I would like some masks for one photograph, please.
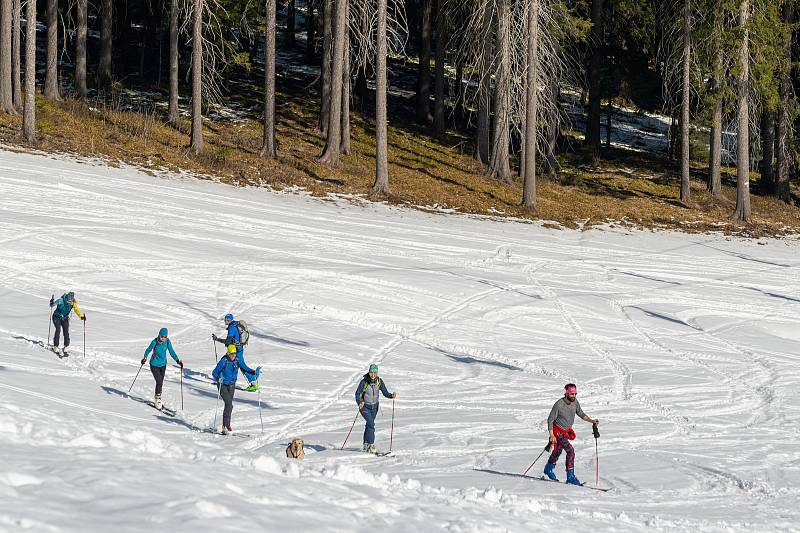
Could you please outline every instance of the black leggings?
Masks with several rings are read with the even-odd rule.
[[[220,394],[224,402],[223,419],[223,426],[230,429],[232,411],[233,409],[233,399],[235,391],[235,384],[221,385]]]
[[[166,366],[162,367],[158,367],[151,364],[150,369],[156,382],[155,391],[155,396],[160,396],[162,392],[162,388],[166,370]]]
[[[64,339],[64,347],[68,347],[70,345],[69,324],[69,316],[63,317],[59,317],[54,314],[52,317],[52,321],[55,327],[55,331],[53,340],[53,344],[56,348],[59,344],[61,330],[63,329]]]

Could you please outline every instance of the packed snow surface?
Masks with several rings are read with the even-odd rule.
[[[0,151],[0,449],[0,531],[386,531],[519,532],[542,531],[797,531],[800,526],[800,368],[800,246],[796,239],[756,241],[658,232],[548,230],[539,225],[424,213],[376,204],[354,205],[176,176],[149,176],[137,170]],[[546,444],[546,416],[567,382],[576,382],[584,411],[600,420],[599,483],[608,493],[550,483],[520,476]],[[245,436],[225,437],[201,431],[214,423],[217,394],[209,379],[216,357],[210,334],[221,334],[227,311],[249,322],[252,336],[244,355],[248,365],[264,365],[261,394],[237,391],[232,426]],[[355,415],[354,386],[373,361],[391,391],[396,391],[392,456],[362,455],[360,417],[344,450],[339,450]],[[178,414],[173,418],[152,409],[153,379],[146,365],[128,394],[145,348],[164,325],[186,366],[182,376],[170,360],[163,401]],[[86,329],[72,317],[72,354],[63,360],[46,350],[49,297],[73,290],[87,316]],[[597,464],[591,425],[576,419],[576,475],[594,487]],[[384,398],[377,424],[378,449],[389,450],[393,405]],[[284,448],[294,436],[306,440],[306,459],[287,460]],[[546,456],[528,474],[540,476]],[[564,479],[564,456],[555,471]]]

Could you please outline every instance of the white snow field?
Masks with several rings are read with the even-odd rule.
[[[0,156],[0,530],[48,532],[205,531],[458,532],[607,531],[800,531],[800,242],[796,239],[754,241],[661,232],[551,230],[535,224],[426,213],[382,205],[317,199],[176,176],[153,177],[135,170],[1,151]],[[546,416],[568,381],[576,382],[584,411],[600,419],[599,482],[609,493],[545,482],[520,476],[546,444]],[[249,322],[253,336],[244,356],[249,365],[263,365],[261,431],[258,394],[237,391],[232,426],[248,436],[225,437],[201,431],[214,420],[216,393],[209,376],[216,360],[210,334],[221,334],[227,311]],[[373,361],[391,391],[397,391],[392,454],[383,458],[360,453],[363,424],[360,417],[344,451],[339,450],[356,413],[354,386]],[[170,363],[164,393],[165,405],[179,410],[173,419],[148,406],[154,381],[146,365],[128,396],[144,348],[164,325],[184,362],[182,411],[180,372]],[[72,317],[72,355],[62,360],[46,349],[49,296],[72,290],[87,316],[85,356],[81,321]],[[589,424],[576,419],[576,476],[595,486],[595,444]],[[378,420],[377,447],[388,450],[393,402],[384,398]],[[293,436],[306,440],[306,460],[288,460],[283,450]],[[528,475],[541,476],[545,455]],[[564,479],[563,455],[556,472]]]

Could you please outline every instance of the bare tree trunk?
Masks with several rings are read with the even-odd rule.
[[[509,162],[510,122],[510,27],[510,20],[508,0],[497,0],[497,15],[498,19],[496,44],[498,49],[495,77],[495,128],[488,172],[490,178],[510,183],[511,172]]]
[[[88,94],[87,79],[87,51],[86,47],[87,39],[87,20],[88,0],[77,0],[76,5],[76,42],[75,79],[77,95],[81,98],[86,98]]]
[[[789,136],[791,131],[789,109],[789,103],[792,92],[791,72],[788,68],[780,81],[779,93],[780,97],[776,121],[776,141],[775,145],[776,159],[776,171],[774,195],[787,203],[791,201],[789,182],[789,168],[790,164],[789,143]],[[790,26],[794,20],[794,7],[792,1],[785,1],[783,9],[783,22]],[[784,43],[784,56],[787,60],[787,64],[791,64],[792,33],[791,29]]]
[[[387,0],[377,0],[376,67],[376,178],[372,189],[379,194],[389,194],[388,167],[388,132],[387,107]]]
[[[60,100],[57,59],[58,43],[58,0],[47,0],[47,31],[46,54],[46,64],[44,96],[54,101]]]
[[[430,118],[430,68],[431,44],[431,20],[432,4],[433,0],[422,0],[422,7],[420,15],[420,46],[418,72],[417,87],[417,121],[420,125],[424,126],[428,125]]]
[[[168,121],[173,124],[177,124],[179,120],[179,59],[178,36],[179,29],[178,18],[180,7],[179,0],[171,0],[169,26],[169,98],[168,117]]]
[[[710,138],[709,171],[707,188],[713,199],[719,199],[721,195],[721,154],[722,120],[723,102],[721,89],[723,75],[723,50],[722,43],[723,19],[722,0],[717,0],[715,7],[713,36],[714,58],[714,63],[712,77],[712,90],[714,94],[714,107],[711,124]]]
[[[559,132],[559,116],[552,116],[547,126],[547,140],[545,166],[545,174],[550,180],[555,180],[557,176],[557,166],[556,151]],[[551,77],[549,85],[550,96],[553,102],[559,102],[560,89],[559,84],[559,80],[554,77]]]
[[[12,0],[0,0],[0,110],[9,114],[17,114],[13,104],[12,63]]]
[[[334,12],[333,29],[333,55],[332,60],[329,107],[329,114],[326,143],[324,150],[320,158],[320,162],[330,165],[338,165],[341,151],[341,117],[343,92],[342,87],[344,64],[344,51],[347,27],[346,12],[346,0],[336,0]]]
[[[334,15],[333,8],[334,0],[322,0],[323,4],[323,39],[322,52],[321,75],[321,107],[318,127],[321,132],[327,134],[330,119],[331,91],[332,79],[331,75],[333,55],[333,43],[334,37],[332,28]]]
[[[25,70],[24,93],[23,123],[22,128],[23,135],[27,142],[32,143],[36,141],[36,126],[35,122],[36,114],[35,105],[36,61],[36,2],[32,1],[26,2],[26,25],[25,48]]]
[[[202,116],[202,90],[203,60],[202,23],[204,4],[204,0],[193,0],[193,15],[192,60],[191,66],[192,72],[192,114],[191,137],[190,148],[195,155],[201,154],[204,148],[203,143]]]
[[[113,33],[113,0],[101,0],[101,25],[100,48],[100,53],[97,74],[97,84],[99,88],[106,89],[110,88],[112,81],[112,55]]]
[[[765,110],[762,111],[760,123],[761,148],[762,156],[760,163],[760,177],[758,185],[759,189],[769,194],[773,194],[775,186],[775,178],[773,170],[775,139],[775,113]]]
[[[478,115],[477,119],[475,152],[474,156],[481,164],[488,164],[489,160],[490,134],[491,92],[491,58],[494,48],[492,9],[486,7],[484,13],[482,26],[483,44],[483,50],[480,68],[480,77],[478,87]]]
[[[292,48],[295,44],[295,29],[296,9],[295,0],[287,0],[287,18],[286,22],[287,42]]]
[[[681,117],[681,174],[680,201],[685,206],[689,206],[691,200],[690,177],[690,78],[691,41],[690,37],[691,27],[691,0],[683,0],[683,45],[682,68],[682,94]]]
[[[604,0],[592,0],[591,9],[591,17],[592,27],[590,33],[591,56],[588,71],[589,92],[588,99],[588,112],[585,139],[585,146],[594,154],[598,154],[600,147],[601,91],[600,76],[603,57],[604,25]]]
[[[314,0],[306,0],[306,31],[307,35],[306,54],[306,59],[310,61],[315,56],[315,47],[316,31],[315,33],[316,24],[314,14]]]
[[[342,100],[341,123],[341,154],[347,155],[351,154],[350,117],[351,84],[350,59],[350,33],[348,27],[345,32],[344,59],[342,85]],[[346,20],[350,19],[350,9],[348,0],[344,0],[346,4]]]
[[[21,73],[20,63],[21,57],[21,5],[20,0],[13,0],[12,11],[12,84],[12,98],[13,104],[16,110],[21,110],[22,106]]]
[[[444,4],[444,0],[437,0],[436,37],[435,64],[435,94],[434,117],[434,129],[437,134],[442,134],[445,130],[445,52],[446,12]]]
[[[530,211],[536,212],[536,169],[538,94],[539,46],[539,20],[540,0],[529,0],[527,8],[527,69],[526,92],[526,108],[524,146],[524,174],[522,206]]]
[[[749,38],[750,0],[741,0],[739,21],[743,34],[739,54],[740,70],[738,88],[738,117],[737,154],[737,196],[736,207],[733,217],[738,220],[748,222],[752,219],[750,202],[749,179],[749,94],[750,60]]]
[[[264,95],[264,125],[263,142],[260,155],[265,158],[276,159],[275,110],[275,62],[276,46],[275,42],[276,24],[276,0],[265,0],[265,20]]]

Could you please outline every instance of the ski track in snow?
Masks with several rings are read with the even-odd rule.
[[[756,242],[720,237],[612,230],[552,231],[538,225],[421,213],[377,204],[353,205],[333,197],[327,201],[174,176],[151,177],[128,168],[0,151],[0,277],[0,443],[7,459],[0,480],[1,530],[140,531],[143,517],[167,531],[238,530],[248,522],[268,531],[549,531],[559,521],[581,531],[797,531],[800,472],[799,430],[800,404],[792,394],[800,384],[800,256],[797,238]],[[614,489],[607,493],[529,481],[520,476],[546,442],[546,417],[566,381],[576,381],[583,409],[600,420],[600,485]],[[209,377],[215,361],[211,333],[221,333],[227,311],[249,322],[252,337],[244,355],[249,366],[264,365],[261,395],[237,391],[232,426],[247,437],[227,438],[204,431],[221,412]],[[379,458],[358,453],[364,421],[359,417],[345,450],[338,450],[356,413],[353,395],[358,379],[374,361],[391,391],[397,391],[393,455]],[[174,418],[149,408],[154,380],[145,366],[128,394],[145,346],[164,325],[187,368],[168,366],[163,397]],[[85,355],[82,322],[72,317],[72,354],[62,360],[46,348],[47,299],[73,289],[87,318]],[[590,425],[576,420],[576,474],[593,485],[596,465]],[[377,423],[377,445],[387,450],[393,402],[384,399]],[[287,461],[283,448],[296,435],[307,442],[306,461]],[[540,476],[544,457],[529,475]]]

